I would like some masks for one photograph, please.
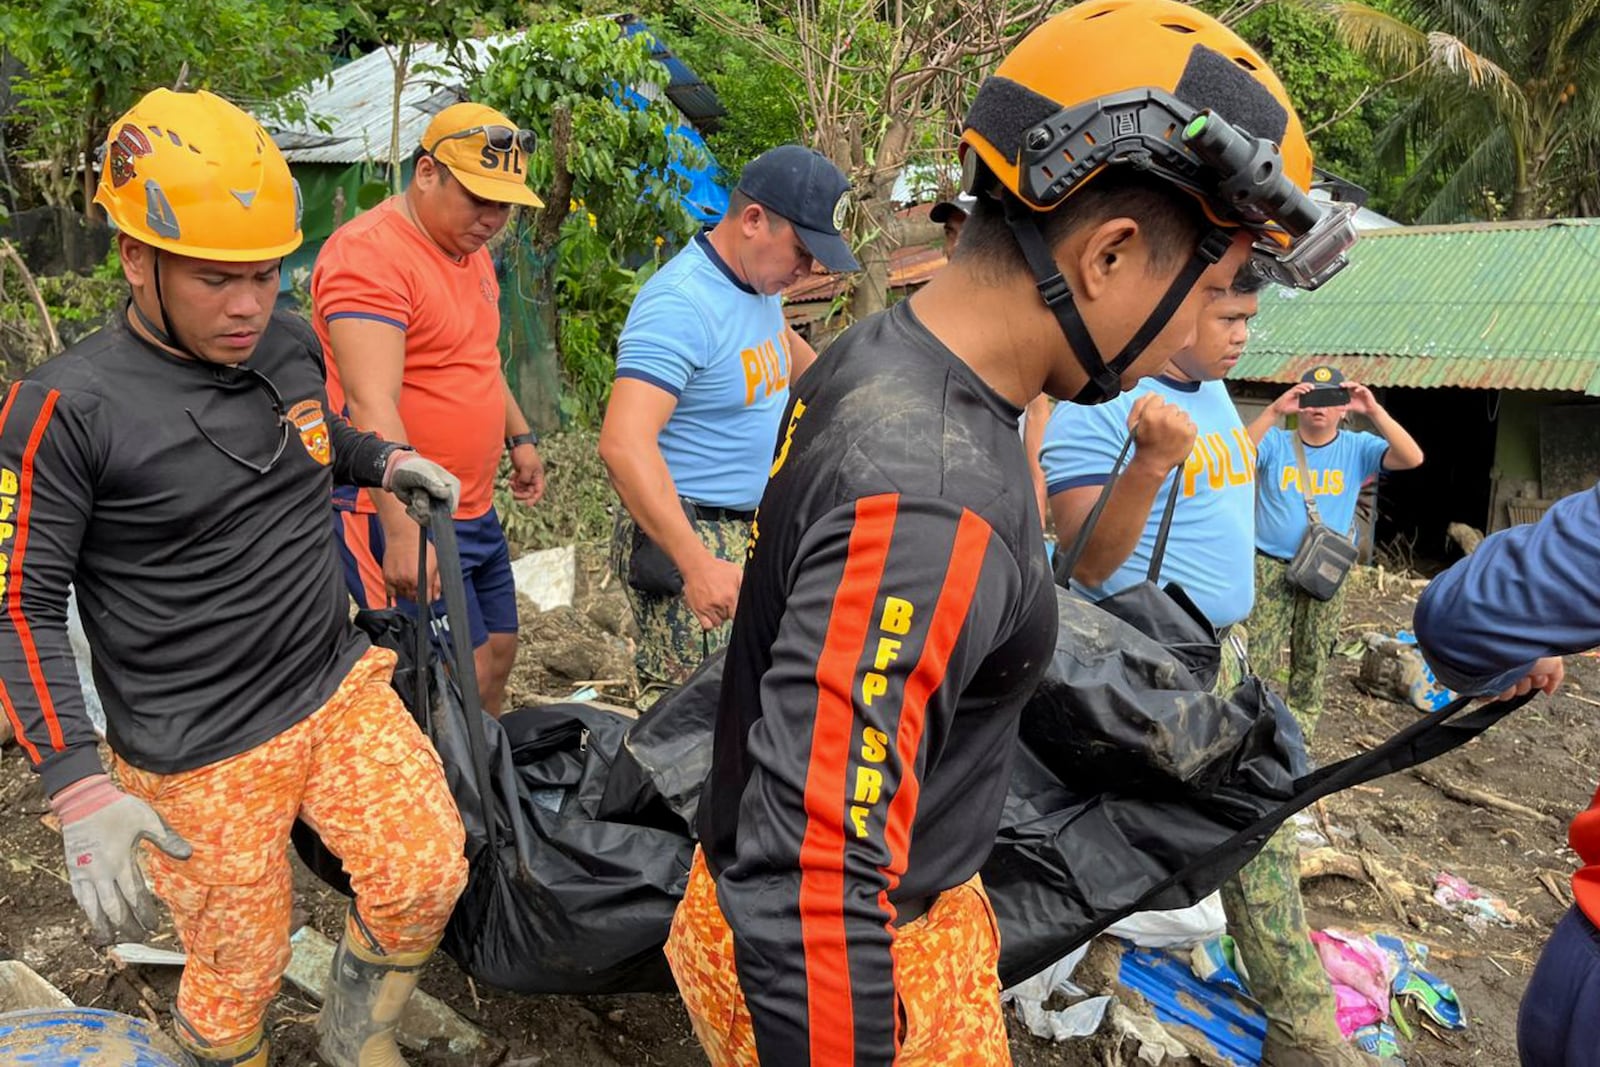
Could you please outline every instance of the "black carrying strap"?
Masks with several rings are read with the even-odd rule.
[[[1071,402],[1088,405],[1106,402],[1121,394],[1120,374],[1143,354],[1146,347],[1161,333],[1195,285],[1201,273],[1224,257],[1232,243],[1234,233],[1214,226],[1203,235],[1193,254],[1136,333],[1108,364],[1082,319],[1069,288],[1041,232],[1040,215],[1012,194],[1001,196],[1006,221],[1033,275],[1040,295],[1053,314],[1089,380]]]
[[[454,675],[461,692],[467,740],[489,857],[499,856],[498,820],[491,801],[493,785],[488,765],[488,744],[482,721],[483,715],[477,683],[463,573],[452,514],[448,502],[430,497],[430,527],[436,555],[436,566],[442,588],[452,646]],[[420,691],[426,698],[431,652],[432,606],[428,600],[427,549],[429,540],[426,529],[420,539],[417,601],[419,605],[418,643]],[[424,698],[423,707],[430,707]]]
[[[1080,560],[1121,475],[1135,442],[1137,423],[1129,432],[1113,464],[1112,469],[1095,502],[1068,551],[1056,554],[1054,572],[1057,585],[1068,586],[1077,564]],[[1160,573],[1181,484],[1181,468],[1173,473],[1174,482],[1166,503],[1153,550],[1147,576],[1151,582],[1156,582]]]

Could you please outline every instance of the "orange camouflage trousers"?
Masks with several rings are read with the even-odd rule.
[[[925,914],[899,928],[893,947],[894,973],[906,1020],[906,1033],[896,1067],[1000,1067],[1011,1063],[1000,999],[998,926],[978,875],[940,895]],[[735,971],[733,937],[716,898],[715,883],[697,847],[685,896],[675,913],[665,952],[695,1033],[713,1067],[758,1067],[759,1061],[750,1017]]]
[[[167,775],[148,773],[117,759],[116,772],[125,791],[146,801],[195,848],[191,859],[179,863],[152,849],[145,850],[154,891],[169,906],[188,957],[177,998],[178,1014],[203,1040],[219,1046],[242,1040],[258,1028],[289,961],[292,893],[288,837],[297,816],[305,819],[341,859],[353,885],[359,917],[383,951],[394,954],[429,950],[438,942],[467,877],[463,827],[437,755],[389,685],[397,657],[390,650],[372,648],[357,662],[327,703],[306,719],[257,747],[204,768]]]

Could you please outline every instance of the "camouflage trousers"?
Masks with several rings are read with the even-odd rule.
[[[731,621],[709,631],[703,629],[693,612],[681,596],[661,596],[639,592],[628,584],[627,578],[636,525],[625,509],[619,507],[611,541],[610,566],[626,592],[639,633],[634,660],[640,693],[635,706],[645,711],[667,692],[683,683],[709,653],[726,646],[731,632]],[[694,520],[693,525],[704,546],[716,557],[743,565],[749,541],[750,523],[736,520]]]
[[[1220,888],[1229,928],[1249,976],[1250,989],[1268,1017],[1268,1045],[1302,1049],[1336,1048],[1343,1040],[1337,1025],[1335,995],[1310,938],[1299,885],[1299,851],[1292,823],[1276,832],[1252,861]],[[1244,666],[1231,640],[1225,640],[1216,692],[1228,692],[1242,681]],[[1250,620],[1250,644],[1264,652],[1276,647],[1259,637],[1254,614]],[[1244,648],[1245,627],[1234,626],[1231,633]],[[1259,590],[1255,611],[1262,609]]]
[[[1277,685],[1303,728],[1308,744],[1322,711],[1325,677],[1342,618],[1347,581],[1329,601],[1318,601],[1290,585],[1286,579],[1287,563],[1259,553],[1255,557],[1256,597],[1249,623],[1257,651],[1256,666],[1262,678]],[[1286,646],[1289,650],[1289,665],[1285,672],[1281,657]]]

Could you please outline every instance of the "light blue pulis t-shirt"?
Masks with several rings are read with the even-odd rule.
[[[1265,435],[1258,449],[1259,489],[1256,516],[1256,546],[1262,553],[1284,560],[1293,558],[1309,526],[1292,432],[1275,426]],[[1382,437],[1366,432],[1342,430],[1326,445],[1304,447],[1314,501],[1323,524],[1346,535],[1352,530],[1360,489],[1367,479],[1382,471],[1382,460],[1389,446]]]
[[[751,511],[759,504],[771,466],[778,425],[787,402],[791,362],[780,297],[761,295],[738,281],[702,233],[646,282],[631,307],[618,344],[617,377],[641,380],[673,395],[678,402],[657,441],[680,496],[709,506]]]
[[[1189,458],[1163,484],[1139,542],[1129,559],[1101,586],[1078,585],[1091,598],[1100,599],[1145,580],[1173,477],[1181,478],[1181,486],[1158,583],[1177,582],[1218,629],[1246,619],[1254,599],[1255,451],[1222,381],[1194,383],[1154,377],[1107,404],[1086,407],[1065,403],[1057,405],[1045,433],[1040,459],[1051,495],[1076,487],[1104,485],[1128,432],[1127,418],[1137,398],[1150,392],[1185,410],[1197,426],[1197,439]]]

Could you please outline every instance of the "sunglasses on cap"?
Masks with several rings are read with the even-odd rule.
[[[439,145],[449,140],[470,138],[480,133],[484,135],[488,147],[498,152],[508,152],[515,147],[525,154],[531,154],[536,144],[536,135],[532,129],[514,129],[508,126],[495,124],[477,126],[442,136],[432,147],[425,149],[431,154],[437,151]]]

